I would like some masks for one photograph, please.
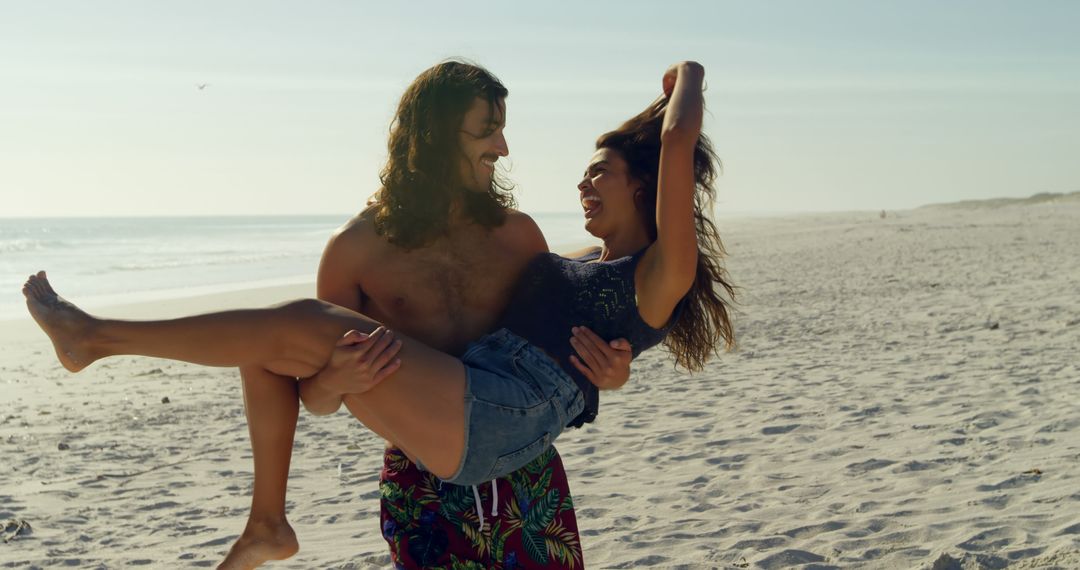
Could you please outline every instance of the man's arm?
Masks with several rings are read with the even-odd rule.
[[[361,214],[333,233],[324,250],[317,274],[317,298],[359,312],[363,302],[363,293],[358,284],[359,267],[363,267],[365,235],[371,222],[365,218],[365,214]]]
[[[574,327],[570,342],[576,353],[570,356],[570,363],[593,384],[602,390],[620,389],[628,380],[630,373],[630,365],[633,357],[632,348],[628,340],[624,338],[616,339],[608,342],[586,327]]]
[[[363,293],[357,285],[356,272],[363,257],[362,239],[358,236],[364,231],[362,214],[335,232],[324,249],[317,276],[317,298],[356,311],[362,307]],[[300,398],[307,410],[316,415],[328,415],[337,411],[341,406],[343,393],[320,373],[300,382]]]

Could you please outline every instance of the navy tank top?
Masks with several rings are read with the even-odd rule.
[[[683,302],[676,308],[675,316],[664,329],[655,329],[643,321],[637,308],[634,273],[645,249],[634,255],[603,262],[596,262],[600,251],[572,260],[552,253],[539,254],[525,269],[511,296],[508,307],[496,328],[505,328],[545,351],[573,378],[585,397],[585,411],[567,425],[577,427],[595,420],[599,405],[599,390],[570,363],[569,356],[574,353],[570,340],[573,326],[586,326],[607,341],[624,337],[631,343],[633,357],[663,341],[679,313]]]

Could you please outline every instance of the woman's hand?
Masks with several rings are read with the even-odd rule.
[[[666,97],[671,98],[674,90],[677,79],[681,73],[693,73],[699,78],[704,78],[704,68],[699,63],[691,61],[685,61],[674,64],[668,68],[663,77],[662,82],[662,86],[663,92]]]
[[[577,354],[569,356],[571,363],[592,383],[600,389],[616,389],[621,387],[628,381],[632,356],[630,343],[625,339],[617,339],[607,343],[587,327],[573,327],[570,342]]]
[[[336,342],[334,351],[327,365],[319,374],[319,378],[326,388],[340,394],[361,394],[373,388],[400,368],[401,360],[395,357],[402,347],[401,341],[394,338],[393,332],[381,326],[368,335],[352,329]]]

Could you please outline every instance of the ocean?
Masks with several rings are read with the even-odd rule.
[[[260,216],[246,217],[0,218],[0,319],[20,318],[27,315],[20,287],[29,275],[43,268],[60,293],[83,305],[105,306],[277,285],[313,282],[321,253],[332,231],[347,221],[348,216]],[[581,213],[543,213],[533,215],[554,252],[593,239],[584,231]]]

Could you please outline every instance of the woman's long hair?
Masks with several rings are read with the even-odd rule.
[[[381,187],[373,201],[376,231],[391,243],[407,249],[425,246],[446,231],[452,206],[458,204],[466,218],[486,228],[500,226],[506,217],[506,209],[515,205],[510,184],[495,174],[486,192],[467,188],[461,174],[462,151],[459,138],[463,118],[477,97],[487,100],[493,114],[509,91],[489,72],[480,66],[462,61],[451,60],[439,64],[421,73],[403,94],[390,129],[387,162],[380,174]]]
[[[721,165],[708,138],[701,133],[694,149],[694,176],[695,180],[694,213],[698,247],[697,269],[694,284],[686,296],[680,317],[663,343],[675,357],[677,364],[691,371],[701,370],[709,356],[716,352],[721,342],[730,350],[735,344],[735,336],[731,320],[735,291],[723,263],[726,253],[716,227],[707,214],[712,211],[715,195],[713,185]],[[668,100],[662,97],[618,128],[599,137],[595,147],[616,150],[628,164],[628,176],[643,186],[635,196],[637,208],[653,240],[657,237],[656,213],[662,127]]]

